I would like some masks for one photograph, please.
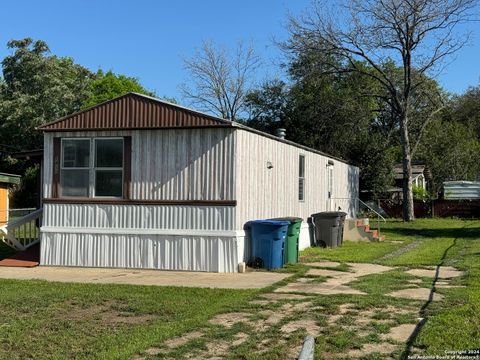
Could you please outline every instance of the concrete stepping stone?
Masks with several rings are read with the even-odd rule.
[[[388,271],[392,270],[395,268],[382,265],[366,263],[348,263],[346,264],[350,266],[350,271],[354,272],[357,277],[359,277],[374,274],[382,273]]]
[[[431,290],[427,288],[409,288],[395,291],[386,295],[398,298],[404,298],[408,299],[428,301],[430,296]],[[444,298],[444,296],[440,294],[434,292],[431,300],[436,301],[440,300]]]
[[[440,267],[439,270],[438,278],[443,279],[447,279],[452,278],[459,277],[463,275],[463,272],[456,269],[452,267],[448,267],[446,266],[444,267]],[[415,276],[422,277],[429,277],[434,278],[436,275],[436,269],[412,269],[405,272],[407,273]]]
[[[318,261],[320,262],[305,263],[305,265],[315,267],[319,267],[334,268],[340,266],[341,264],[340,262],[326,261]]]
[[[406,343],[410,337],[413,333],[416,327],[416,324],[404,324],[391,328],[389,333],[387,334],[382,334],[381,338],[385,340],[387,339],[391,339],[398,342],[402,343]]]
[[[231,328],[234,324],[242,322],[244,322],[248,323],[250,318],[251,314],[243,312],[230,312],[232,313],[228,313],[220,314],[209,320],[209,323],[217,325],[222,325],[228,328]]]
[[[355,278],[355,274],[348,272],[339,271],[326,269],[312,269],[308,270],[307,275],[316,276],[322,276],[336,278]]]

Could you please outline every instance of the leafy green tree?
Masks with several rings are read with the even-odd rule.
[[[42,148],[43,138],[41,133],[35,129],[39,125],[49,122],[80,109],[81,104],[88,96],[87,88],[94,75],[87,69],[77,64],[70,58],[61,58],[51,55],[47,44],[41,40],[34,41],[29,38],[19,40],[11,40],[6,45],[14,52],[2,61],[3,80],[0,85],[0,143],[15,147],[19,150]]]
[[[105,74],[101,69],[96,74],[95,79],[89,83],[88,89],[90,96],[83,101],[82,108],[87,108],[112,99],[130,92],[135,92],[151,96],[155,96],[154,93],[144,88],[136,78],[114,73],[108,70]]]
[[[443,119],[431,123],[426,130],[424,139],[419,146],[417,158],[421,160],[428,166],[432,173],[434,185],[433,192],[438,193],[441,189],[444,181],[463,180],[475,180],[480,172],[480,143],[475,133],[470,130],[466,125],[459,122],[448,119],[448,115],[444,115]]]
[[[363,95],[363,91],[370,91],[375,83],[366,78],[348,72],[325,74],[318,57],[322,55],[317,52],[301,52],[291,54],[288,70],[291,81],[289,85],[279,80],[267,82],[247,96],[247,102],[250,115],[247,125],[272,133],[276,128],[283,127],[287,129],[287,138],[299,143],[342,158],[361,168],[360,179],[361,188],[372,191],[377,196],[390,186],[393,180],[393,167],[395,151],[388,150],[390,145],[388,133],[397,131],[392,125],[390,113],[383,102]],[[342,67],[341,63],[337,61],[337,66]]]

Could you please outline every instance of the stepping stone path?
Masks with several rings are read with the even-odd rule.
[[[314,276],[323,276],[328,277],[327,282],[319,283],[306,282],[299,279],[295,282],[290,283],[283,287],[276,289],[275,292],[285,293],[294,292],[328,295],[343,294],[362,295],[366,295],[366,293],[350,287],[346,285],[360,277],[372,274],[377,274],[391,270],[394,268],[381,265],[373,264],[363,264],[349,263],[350,272],[327,269],[310,269],[307,273],[307,275]],[[333,262],[316,262],[318,263],[311,263],[317,265],[321,264],[325,268],[324,264],[329,264],[333,268],[341,264]]]
[[[436,269],[437,268],[421,269],[412,269],[405,272],[416,277],[429,277],[433,280],[437,278],[439,279],[443,279],[443,281],[435,280],[435,287],[440,288],[448,288],[461,287],[459,286],[449,285],[448,279],[459,277],[463,275],[463,272],[451,267],[443,266]],[[433,301],[438,301],[444,298],[444,296],[433,291],[432,289],[415,287],[416,288],[409,288],[395,291],[388,294],[387,295],[397,298],[402,298],[426,301],[432,300]],[[421,279],[409,280],[410,283],[421,283]]]
[[[459,277],[463,275],[463,272],[456,269],[452,267],[444,266],[439,268],[438,275],[438,279],[447,279]],[[436,278],[437,269],[412,269],[405,272],[415,276],[422,277],[427,277]]]
[[[132,358],[138,360],[160,356],[165,359],[181,358],[190,359],[222,359],[241,349],[253,357],[260,358],[272,349],[281,349],[282,356],[275,352],[275,357],[281,359],[297,358],[302,346],[303,336],[307,334],[318,337],[328,338],[337,332],[350,332],[356,340],[356,349],[351,345],[342,351],[333,352],[334,347],[328,347],[319,357],[327,359],[337,358],[397,358],[417,326],[420,307],[419,303],[414,302],[400,306],[393,305],[362,308],[357,304],[350,302],[340,303],[333,306],[320,305],[314,301],[321,296],[341,294],[356,295],[363,297],[370,295],[348,285],[363,276],[385,273],[396,268],[375,264],[348,263],[348,271],[335,270],[341,263],[329,261],[321,261],[305,265],[310,266],[305,278],[298,278],[270,293],[260,294],[241,310],[219,314],[209,320],[205,327],[189,332],[146,350],[141,354]],[[433,282],[437,269],[409,269],[405,272],[419,278],[406,281],[413,287],[394,291],[386,295],[398,298],[426,301],[432,296],[434,301],[440,300],[444,297],[428,288],[420,287],[424,282],[421,277],[431,277]],[[452,287],[448,280],[461,276],[462,272],[450,267],[440,267],[439,272],[439,280],[435,280],[435,287]],[[405,317],[410,318],[412,323],[398,325],[399,315],[405,323]],[[385,333],[379,334],[378,326],[386,327]],[[327,278],[325,282],[318,282],[315,277]],[[187,346],[194,341],[204,345],[194,346]],[[373,335],[380,342],[370,342]]]

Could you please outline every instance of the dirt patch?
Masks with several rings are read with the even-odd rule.
[[[317,325],[316,321],[308,319],[304,319],[302,320],[296,320],[288,323],[282,326],[281,331],[284,333],[289,334],[300,329],[305,329],[307,333],[315,337],[319,335],[321,331],[321,328]]]
[[[252,314],[240,312],[233,312],[231,313],[227,313],[221,314],[216,316],[210,320],[208,322],[212,324],[226,326],[224,327],[230,328],[235,324],[242,322],[248,323],[251,315]]]
[[[347,356],[355,358],[362,358],[367,356],[370,354],[377,353],[383,355],[390,355],[397,350],[397,346],[389,343],[369,343],[364,345],[361,349],[350,350],[347,354]]]
[[[235,340],[232,342],[232,346],[238,346],[245,342],[248,338],[249,336],[246,334],[242,332],[241,332],[234,335]]]
[[[389,338],[393,340],[397,341],[401,343],[406,343],[414,331],[417,325],[413,324],[403,324],[398,326],[391,328],[389,333],[387,334],[383,334],[382,337],[383,339],[387,339]]]
[[[204,335],[202,332],[198,331],[195,331],[184,334],[180,337],[175,338],[167,340],[164,344],[169,348],[174,348],[182,346],[189,342],[191,340],[202,337]]]
[[[127,324],[141,324],[150,322],[157,318],[157,316],[150,314],[140,314],[129,312],[119,311],[111,307],[114,305],[119,305],[112,302],[107,302],[103,304],[97,304],[86,307],[82,307],[78,304],[74,302],[67,302],[65,307],[60,307],[55,313],[55,317],[60,320],[76,321],[75,322],[95,319],[106,325]]]
[[[267,294],[262,294],[261,297],[272,300],[301,300],[310,299],[311,297],[303,295],[297,294],[291,294],[273,293],[269,293]],[[278,291],[278,290],[279,289],[275,290]]]
[[[431,290],[427,288],[409,288],[405,289],[399,290],[386,295],[398,298],[404,298],[408,299],[428,301],[431,294]],[[437,301],[443,299],[443,295],[434,292],[432,295],[432,300]]]
[[[290,283],[285,286],[275,290],[279,292],[300,292],[307,293],[324,295],[343,294],[366,295],[366,293],[360,291],[347,286],[328,281],[324,283]]]
[[[207,353],[208,355],[204,358],[211,358],[209,359],[216,357],[223,358],[223,357],[227,352],[231,345],[227,342],[222,340],[215,340],[217,341],[208,342],[206,345],[207,349]]]
[[[355,304],[347,303],[346,303],[338,306],[338,313],[342,315],[352,311],[357,311],[355,308]]]

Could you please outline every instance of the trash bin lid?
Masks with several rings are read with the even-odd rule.
[[[295,223],[304,221],[302,220],[304,219],[297,217],[281,217],[277,218],[270,219],[270,220],[281,221],[289,221],[291,223]]]
[[[312,214],[312,217],[319,218],[328,218],[343,217],[347,215],[348,214],[344,212],[334,211],[331,211],[327,212],[321,212],[314,214]]]
[[[248,224],[260,224],[265,225],[280,226],[289,225],[290,223],[289,221],[283,220],[275,220],[271,219],[273,220],[252,220],[247,223]]]

